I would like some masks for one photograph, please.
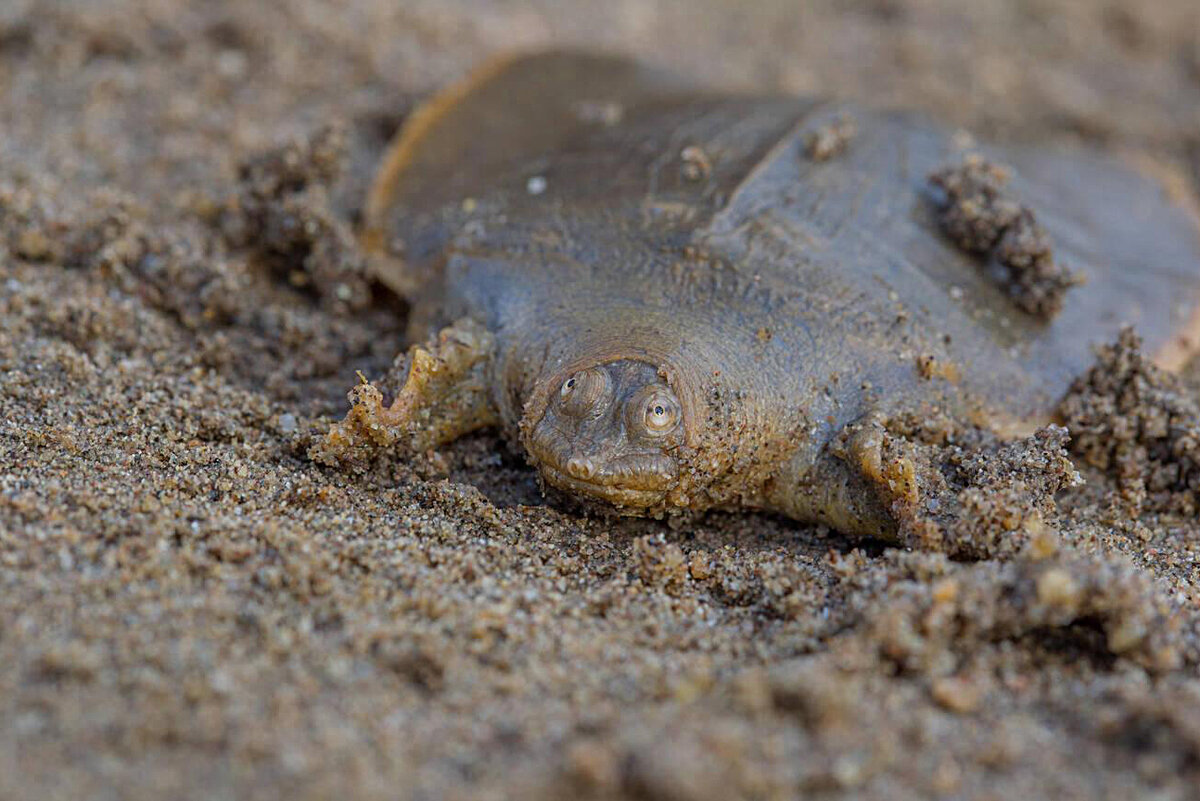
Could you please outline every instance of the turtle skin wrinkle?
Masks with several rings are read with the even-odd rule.
[[[351,392],[352,410],[312,451],[321,462],[347,462],[379,450],[422,451],[483,427],[497,427],[524,451],[548,488],[619,514],[670,518],[717,509],[761,509],[868,537],[896,538],[877,428],[863,422],[883,416],[942,413],[1001,432],[1043,422],[1072,380],[1092,363],[1091,349],[1132,324],[1161,362],[1178,361],[1196,309],[1200,255],[1195,217],[1138,170],[1083,150],[981,149],[1012,168],[1011,190],[1034,210],[1060,257],[1087,280],[1067,293],[1058,314],[1040,318],[1016,306],[977,257],[958,248],[940,231],[927,176],[957,153],[952,134],[915,116],[816,99],[736,94],[697,87],[674,75],[617,57],[558,52],[512,57],[487,65],[410,116],[388,153],[367,200],[363,241],[375,256],[378,278],[410,301],[410,341],[402,387],[389,404],[366,382]],[[812,133],[849,116],[857,132],[845,151],[823,161],[804,157]],[[947,366],[931,376],[920,363]]]

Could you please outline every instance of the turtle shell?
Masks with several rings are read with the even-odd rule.
[[[802,434],[819,444],[863,412],[945,408],[995,422],[1040,420],[1092,360],[1092,346],[1114,340],[1122,326],[1134,325],[1150,351],[1172,361],[1186,352],[1200,294],[1200,247],[1195,216],[1158,183],[1134,167],[1081,148],[977,147],[974,151],[1012,168],[1011,192],[1038,215],[1059,258],[1087,280],[1067,293],[1060,312],[1047,319],[1022,311],[989,275],[986,262],[949,241],[939,227],[928,176],[963,153],[959,136],[914,114],[867,109],[841,101],[716,91],[621,58],[573,53],[549,53],[501,60],[433,100],[410,120],[390,151],[366,205],[368,243],[399,242],[405,258],[385,262],[379,277],[413,297],[430,326],[469,315],[496,332],[501,347],[497,402],[509,423],[537,413],[557,380],[588,360],[643,358],[679,379],[685,417],[719,427],[726,448],[752,430],[754,448]],[[850,116],[858,132],[844,152],[820,161],[805,154],[812,135]]]

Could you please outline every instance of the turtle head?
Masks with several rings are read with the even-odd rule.
[[[684,440],[685,426],[683,406],[660,369],[647,362],[624,359],[599,364],[555,377],[540,419],[529,421],[524,442],[546,483],[569,493],[605,501],[630,511],[660,505],[678,477],[680,466],[677,453]]]

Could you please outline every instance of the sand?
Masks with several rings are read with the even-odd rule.
[[[369,282],[353,233],[375,159],[414,104],[494,51],[555,43],[615,47],[727,86],[828,94],[917,110],[983,138],[1086,143],[1156,163],[1182,193],[1200,185],[1200,11],[1192,0],[1150,2],[883,0],[742,3],[327,0],[10,0],[0,6],[0,798],[640,798],[1190,798],[1200,796],[1200,525],[1196,518],[1197,370],[1180,382],[1154,373],[1123,340],[1073,392],[1066,416],[1095,423],[1071,444],[1054,428],[1017,444],[940,440],[935,425],[908,431],[914,462],[945,477],[944,496],[976,514],[947,538],[900,550],[765,516],[716,514],[686,526],[585,517],[543,501],[533,471],[497,437],[483,433],[411,462],[379,459],[361,474],[314,464],[307,450],[343,414],[356,371],[381,377],[401,349],[407,307]]]

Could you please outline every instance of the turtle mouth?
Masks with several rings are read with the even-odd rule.
[[[558,489],[574,494],[599,499],[619,507],[642,508],[653,506],[663,501],[675,476],[673,460],[660,456],[656,461],[662,461],[662,471],[653,473],[646,472],[598,473],[586,478],[579,476],[579,468],[573,466],[570,473],[565,467],[544,463],[540,466],[540,472],[545,481]]]
[[[663,453],[647,452],[633,453],[607,459],[548,448],[535,448],[539,469],[545,481],[558,489],[603,500],[618,506],[631,507],[646,507],[661,503],[678,476],[678,469],[675,459]]]

